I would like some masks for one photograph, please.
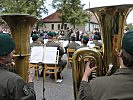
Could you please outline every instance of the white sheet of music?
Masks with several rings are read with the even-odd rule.
[[[93,48],[95,45],[96,44],[88,44],[90,48]]]
[[[43,58],[43,56],[44,52],[43,54],[44,50],[43,46],[35,46],[31,48],[31,54],[30,59],[30,63],[37,63],[42,62]]]
[[[44,47],[44,54],[43,63],[48,64],[57,64],[59,62],[56,61],[57,51],[57,47]]]
[[[30,63],[37,63],[42,62],[46,64],[58,64],[57,57],[56,59],[57,55],[57,47],[47,47],[39,46],[35,46],[31,48],[31,54],[30,59]]]

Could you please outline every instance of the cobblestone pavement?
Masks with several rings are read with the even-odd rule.
[[[52,79],[48,76],[47,75],[45,82],[44,80],[44,85],[45,89],[44,96],[46,100],[74,100],[73,92],[73,88],[72,75],[72,70],[69,66],[68,71],[66,68],[64,69],[62,75],[63,73],[63,81],[60,83],[56,83],[54,79]],[[43,96],[43,78],[41,77],[40,76],[38,82],[35,77],[34,82],[34,87],[36,92],[37,100],[42,100]]]

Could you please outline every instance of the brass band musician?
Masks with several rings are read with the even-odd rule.
[[[109,76],[107,76],[95,78],[89,82],[88,83],[88,78],[91,74],[92,71],[95,70],[96,67],[90,68],[90,63],[87,63],[84,75],[83,76],[82,81],[80,85],[78,96],[78,99],[81,100],[133,100],[133,87],[132,89],[133,81],[133,32],[128,32],[124,35],[122,43],[122,49],[121,49],[119,57],[120,67],[113,75]]]
[[[34,85],[33,82],[33,78],[31,74],[29,74],[28,83],[25,82],[21,77],[14,73],[8,71],[7,68],[6,64],[11,62],[12,60],[13,55],[15,47],[15,43],[11,37],[7,34],[5,33],[1,33],[0,36],[0,100],[36,100],[36,97],[35,92],[33,86]]]
[[[40,37],[36,34],[33,34],[32,37],[33,42],[30,44],[30,47],[43,45],[42,44],[38,39]]]

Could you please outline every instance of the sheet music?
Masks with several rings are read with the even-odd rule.
[[[44,50],[43,46],[35,46],[31,48],[31,54],[30,59],[30,63],[37,63],[42,62],[43,58],[43,54]]]
[[[92,48],[96,45],[94,44],[89,44],[89,47]]]
[[[34,46],[34,48],[33,46],[31,50],[30,63],[37,63],[42,62],[46,64],[58,64],[57,53],[58,49],[57,51],[57,47],[48,47],[38,46]]]
[[[59,62],[56,61],[57,51],[57,47],[44,47],[44,56],[43,63],[48,64],[57,64]]]

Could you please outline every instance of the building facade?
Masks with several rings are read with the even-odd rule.
[[[61,19],[60,18],[61,14],[60,13],[56,11],[57,12],[55,12],[48,16],[43,19],[43,21],[45,24],[45,28],[46,30],[50,30],[57,31],[61,29],[62,23]],[[77,27],[77,25],[74,27],[81,31],[83,30],[86,31],[93,31],[95,27],[96,28],[99,28],[99,24],[98,24],[97,20],[93,14],[92,15],[90,19],[90,22],[89,22],[84,25],[78,25]],[[74,26],[69,23],[64,23],[64,25],[63,29],[65,30],[68,28],[66,27],[72,28],[74,28],[72,27]]]

